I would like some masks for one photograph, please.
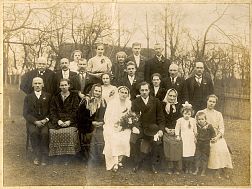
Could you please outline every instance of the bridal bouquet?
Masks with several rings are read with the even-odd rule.
[[[140,115],[138,115],[135,113],[131,111],[130,111],[124,115],[120,120],[119,123],[122,128],[122,130],[128,129],[132,129],[134,127],[138,127],[139,125],[139,119]]]

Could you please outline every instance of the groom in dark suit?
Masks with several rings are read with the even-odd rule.
[[[162,147],[161,142],[162,144],[162,139],[165,122],[163,113],[160,101],[156,98],[149,95],[150,91],[150,85],[146,82],[142,82],[140,85],[140,95],[142,96],[136,98],[132,103],[132,111],[140,115],[140,129],[133,127],[133,133],[137,133],[141,135],[142,139],[139,147],[137,156],[135,159],[135,167],[133,168],[133,172],[137,172],[139,168],[146,156],[150,153],[151,157],[151,166],[153,174],[158,172],[156,168],[158,161],[158,156]]]
[[[31,93],[26,96],[24,100],[23,113],[23,115],[26,120],[26,124],[30,137],[32,147],[34,152],[35,158],[33,163],[38,166],[41,159],[41,165],[46,165],[46,160],[48,152],[48,126],[47,124],[49,120],[49,111],[51,96],[50,94],[42,91],[43,85],[44,87],[43,80],[43,79],[39,77],[35,77],[34,79],[33,77],[32,85],[35,91]]]

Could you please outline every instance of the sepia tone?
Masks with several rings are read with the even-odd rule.
[[[250,28],[250,14],[251,2],[225,3],[226,4],[207,2],[188,2],[184,3],[164,2],[100,2],[87,3],[77,2],[33,2],[3,1],[3,32],[2,36],[3,50],[1,76],[2,74],[2,88],[1,93],[3,97],[0,105],[3,109],[2,123],[3,127],[3,159],[3,183],[3,187],[42,186],[161,186],[167,187],[173,186],[246,187],[251,186],[250,175],[250,84],[251,37]],[[116,173],[106,170],[104,165],[91,167],[77,158],[67,166],[61,164],[49,163],[46,167],[32,165],[31,153],[25,151],[26,139],[25,119],[23,117],[23,103],[25,95],[19,88],[22,75],[35,67],[35,58],[41,56],[48,57],[48,69],[55,70],[59,68],[59,60],[65,56],[72,61],[72,52],[76,49],[80,49],[87,60],[95,55],[94,46],[98,43],[105,43],[105,54],[115,63],[115,54],[119,51],[125,51],[127,55],[131,54],[131,44],[139,41],[142,45],[142,54],[149,59],[154,56],[153,45],[160,42],[164,48],[163,55],[179,66],[179,72],[182,77],[189,78],[193,72],[195,60],[204,60],[210,75],[215,85],[215,94],[220,98],[217,109],[224,115],[225,129],[225,138],[232,152],[233,169],[228,170],[230,177],[218,179],[210,169],[206,177],[182,174],[178,175],[169,175],[163,172],[153,175],[146,164],[138,173],[132,173],[132,166],[126,167]]]

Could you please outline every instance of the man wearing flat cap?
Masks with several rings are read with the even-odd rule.
[[[135,160],[135,167],[133,168],[133,172],[137,172],[139,168],[146,156],[150,153],[151,159],[151,167],[153,173],[157,173],[157,169],[158,157],[162,148],[162,144],[161,146],[163,133],[165,123],[164,122],[164,117],[160,101],[156,98],[149,95],[150,91],[150,85],[146,82],[141,82],[140,85],[140,96],[135,99],[132,103],[132,111],[140,115],[140,129],[133,127],[132,132],[141,136],[141,141],[139,146],[137,146],[138,150]]]

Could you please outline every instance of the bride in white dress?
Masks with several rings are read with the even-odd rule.
[[[130,155],[130,138],[131,130],[129,129],[122,130],[122,128],[119,123],[120,119],[127,113],[129,112],[131,108],[131,104],[129,92],[130,92],[128,88],[124,86],[120,86],[122,87],[118,87],[118,90],[119,96],[115,98],[108,103],[104,118],[104,123],[105,121],[103,135],[104,135],[105,145],[103,153],[105,154],[106,168],[108,170],[112,170],[116,172],[121,165],[122,167],[122,160],[123,156],[125,156],[129,157]]]

